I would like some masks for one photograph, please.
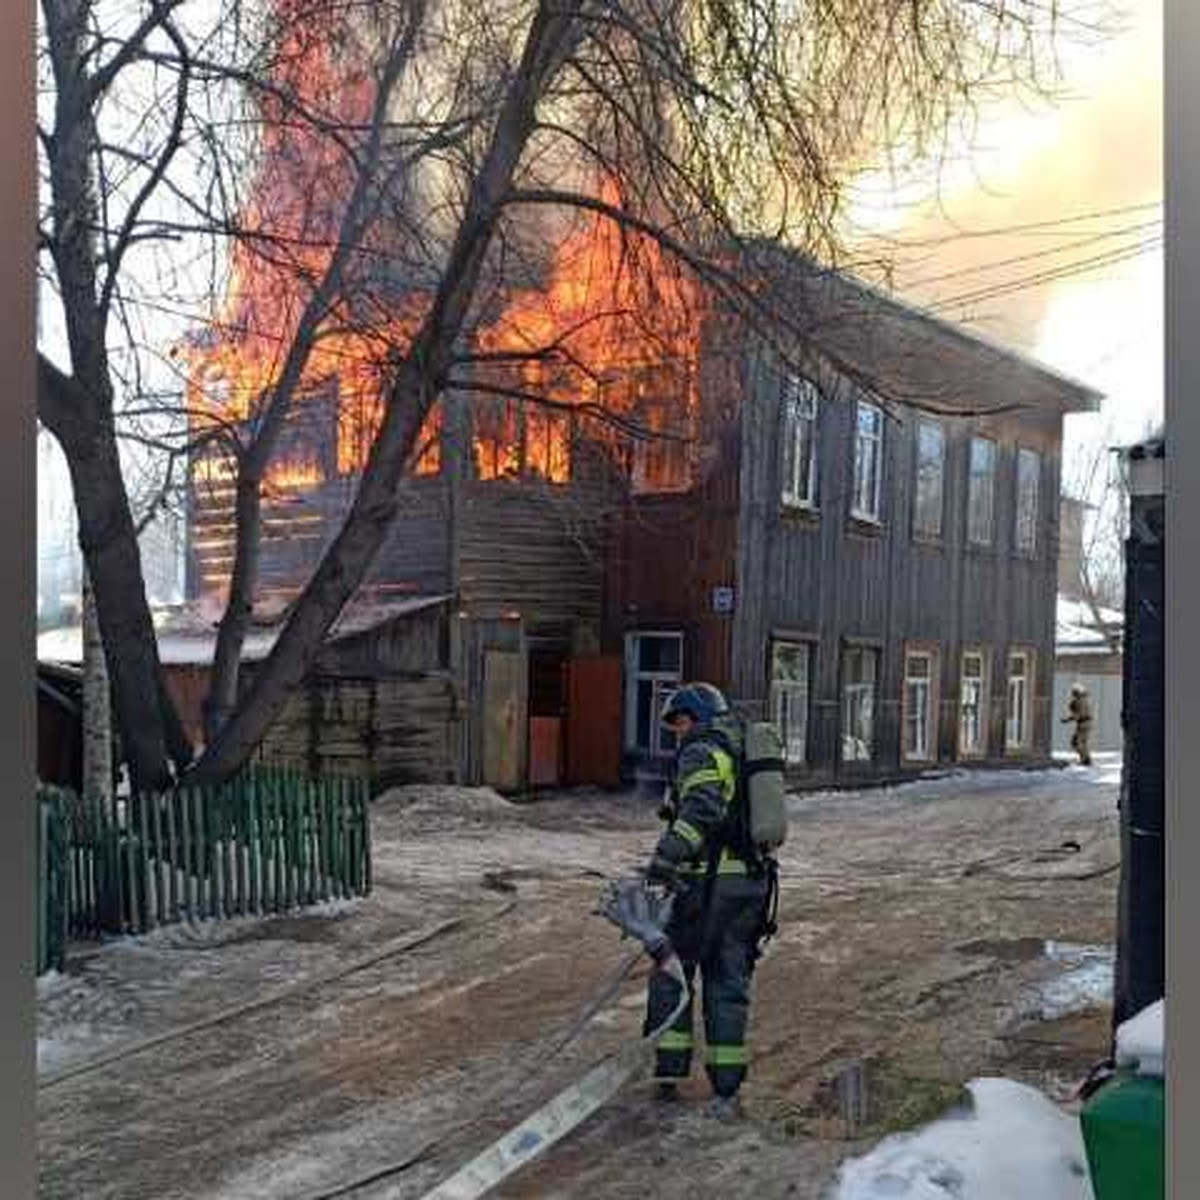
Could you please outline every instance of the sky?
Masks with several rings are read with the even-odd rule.
[[[936,305],[1003,284],[1014,290],[936,309],[939,313],[1032,354],[1037,359],[1102,391],[1106,397],[1100,413],[1067,417],[1064,479],[1069,483],[1080,458],[1098,446],[1135,441],[1161,420],[1163,399],[1162,106],[1162,0],[1117,0],[1122,30],[1100,44],[1060,43],[1061,97],[1035,108],[1011,102],[985,112],[968,161],[954,162],[942,171],[934,200],[928,173],[900,184],[882,172],[860,181],[851,215],[859,227],[900,241],[893,283],[899,293],[920,304]],[[1034,286],[1031,276],[1060,275]]]

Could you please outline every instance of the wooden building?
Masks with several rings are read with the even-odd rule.
[[[413,604],[326,655],[314,687],[271,744],[315,763],[334,753],[314,748],[322,737],[350,755],[386,677],[407,682],[393,705],[392,731],[409,730],[411,753],[375,776],[482,781],[507,790],[570,782],[609,783],[660,767],[670,749],[655,719],[663,695],[684,678],[706,678],[726,689],[739,708],[778,720],[798,782],[892,776],[946,762],[1040,761],[1050,756],[1062,415],[1096,407],[1097,394],[1018,355],[851,281],[770,251],[772,285],[792,320],[787,346],[769,345],[729,317],[707,319],[697,361],[625,365],[613,424],[587,410],[549,409],[511,395],[451,390],[431,421],[396,523],[363,591],[364,605]],[[262,570],[265,597],[283,603],[300,589],[348,505],[355,476],[339,446],[348,425],[334,385],[299,408],[267,505]],[[212,458],[194,464],[191,571],[194,595],[218,587],[232,559],[229,472]],[[403,670],[384,666],[379,649],[384,626],[393,647],[411,636],[425,646]]]
[[[82,698],[83,685],[81,671],[71,666],[39,662],[37,672],[37,777],[40,782],[80,790],[82,786],[83,753]]]

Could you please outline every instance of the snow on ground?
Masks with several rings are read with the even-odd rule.
[[[1163,1077],[1165,1060],[1164,1045],[1164,1001],[1160,1000],[1144,1009],[1119,1027],[1117,1034],[1117,1062],[1119,1066],[1133,1066],[1139,1075]]]
[[[888,1137],[865,1156],[842,1164],[835,1200],[1094,1200],[1078,1121],[1063,1112],[1035,1089],[1006,1079],[976,1079],[969,1084],[973,1103],[970,1109],[956,1111],[915,1132]]]
[[[1050,1021],[1092,1008],[1106,1006],[1112,1002],[1115,956],[1112,947],[1086,946],[1048,941],[1045,950],[1045,958],[1069,967],[1065,973],[1040,985],[1034,990],[1022,1015],[1027,1019]]]
[[[321,928],[360,912],[363,901],[358,898],[330,900],[290,914],[238,917],[163,925],[143,935],[110,937],[85,950],[76,948],[68,972],[50,971],[37,980],[37,1069],[39,1076],[49,1076],[146,1034],[160,1032],[153,1020],[179,1025],[204,1013],[207,1003],[180,1008],[179,998],[238,969],[226,950],[238,945],[238,957],[252,987],[286,984],[316,969],[316,957],[295,944],[295,930],[304,929],[315,950],[327,937]]]
[[[789,795],[789,809],[795,811],[830,802],[869,802],[873,800],[929,800],[970,791],[976,793],[994,790],[1011,791],[1015,786],[1028,789],[1031,796],[1046,788],[1064,782],[1064,770],[1071,781],[1101,784],[1120,783],[1122,758],[1119,752],[1094,753],[1091,767],[1078,766],[1074,755],[1055,756],[1064,765],[1045,768],[968,769],[954,768],[933,772],[921,778],[901,783],[857,790],[815,790]]]

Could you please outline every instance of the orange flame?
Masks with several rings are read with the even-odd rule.
[[[552,256],[544,286],[512,289],[505,296],[500,314],[475,333],[475,345],[486,361],[476,366],[476,383],[495,392],[473,395],[471,453],[476,476],[484,480],[531,477],[561,485],[572,478],[578,442],[584,436],[623,460],[635,490],[680,491],[691,485],[690,439],[696,434],[701,288],[671,264],[653,239],[625,231],[601,213],[589,213],[567,234]],[[249,234],[232,242],[227,293],[206,330],[186,348],[189,408],[194,432],[250,421],[276,384],[310,294],[329,266],[346,198],[352,191],[354,165],[337,142],[269,97],[262,101],[263,132],[259,168],[241,225]],[[371,244],[352,256],[346,293],[318,330],[297,388],[296,406],[331,398],[337,407],[330,434],[337,447],[284,447],[265,480],[266,497],[318,490],[331,476],[361,472],[382,421],[388,364],[409,345],[428,303],[424,295],[389,296],[386,313],[367,316],[355,275],[387,247]],[[272,0],[280,31],[273,81],[310,111],[326,114],[349,130],[366,127],[375,97],[367,49],[344,18],[304,0]],[[409,469],[417,476],[438,474],[443,466],[441,407],[435,405],[420,432]],[[193,462],[193,481],[214,498],[231,495],[237,472],[232,460],[205,456]],[[228,558],[213,554],[200,574],[211,584]],[[606,180],[599,193],[608,204],[621,206],[618,185]]]
[[[646,436],[635,443],[632,468],[635,485],[650,490],[686,489],[691,478],[683,440],[694,435],[697,400],[695,372],[700,340],[700,289],[666,260],[658,244],[646,235],[628,233],[602,213],[589,214],[558,248],[546,288],[514,292],[499,320],[479,334],[480,348],[494,355],[513,354],[512,390],[525,395],[544,395],[553,406],[510,400],[492,405],[492,415],[476,414],[474,450],[479,477],[494,478],[522,471],[560,483],[570,477],[572,408],[590,414],[589,435],[614,438],[597,413],[606,413],[647,434],[666,435],[669,441]],[[600,197],[612,207],[621,207],[618,185],[606,180]]]

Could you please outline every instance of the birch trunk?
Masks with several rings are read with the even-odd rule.
[[[113,780],[112,725],[109,675],[91,580],[85,569],[82,592],[82,629],[83,679],[82,683],[83,731],[83,793],[89,800],[107,805],[112,796]]]

